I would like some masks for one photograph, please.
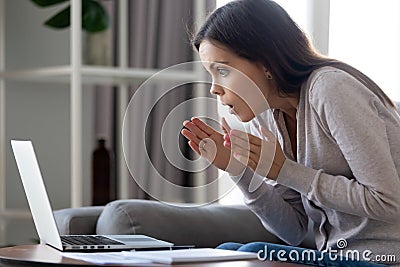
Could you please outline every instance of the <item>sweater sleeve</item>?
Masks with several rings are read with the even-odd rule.
[[[306,214],[302,203],[301,196],[299,193],[285,186],[277,184],[273,181],[265,178],[255,173],[247,167],[242,175],[231,177],[243,193],[245,199],[245,203],[257,216],[267,230],[274,234],[287,243],[295,246],[300,244],[303,240],[307,232],[308,218]],[[251,189],[256,184],[255,190]]]
[[[286,159],[277,180],[278,183],[289,187],[297,191],[312,201],[316,201],[324,206],[341,212],[388,222],[393,222],[400,219],[400,182],[398,173],[392,156],[386,131],[385,112],[386,107],[372,92],[351,76],[339,70],[321,74],[311,86],[309,97],[311,109],[319,123],[337,144],[342,152],[352,172],[352,178],[339,175],[335,176],[326,173],[322,170],[315,170]]]
[[[266,229],[277,236],[284,241],[292,245],[297,245],[302,242],[307,232],[308,218],[305,212],[302,201],[301,194],[290,188],[280,185],[273,181],[254,173],[250,168],[246,168],[241,175],[231,177],[242,192],[244,196],[244,202],[258,217]],[[266,112],[263,117],[262,121],[253,121],[250,125],[250,132],[258,137],[262,138],[258,130],[258,124],[274,132],[273,126],[274,124],[271,119],[272,113]]]

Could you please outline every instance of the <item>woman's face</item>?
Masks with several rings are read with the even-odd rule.
[[[199,55],[203,65],[211,75],[212,79],[212,85],[210,91],[212,94],[217,95],[221,103],[229,107],[230,113],[235,114],[241,121],[246,122],[251,120],[258,114],[269,108],[267,100],[272,91],[272,81],[267,79],[267,70],[260,64],[238,56],[223,46],[209,41],[205,40],[201,42],[199,49]]]

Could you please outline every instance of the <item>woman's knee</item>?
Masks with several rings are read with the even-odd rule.
[[[257,253],[261,250],[264,250],[265,246],[269,245],[269,243],[263,242],[253,242],[241,246],[238,250],[239,251],[248,252],[252,252]]]
[[[216,249],[233,250],[238,250],[241,246],[242,248],[243,244],[234,242],[228,242],[224,243],[216,247]]]

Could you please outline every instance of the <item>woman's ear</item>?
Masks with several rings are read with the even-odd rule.
[[[270,80],[272,80],[273,79],[272,75],[266,67],[263,67],[263,70],[267,79]]]

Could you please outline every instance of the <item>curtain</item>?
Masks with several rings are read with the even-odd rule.
[[[173,83],[164,81],[150,86],[140,95],[140,99],[135,105],[135,113],[130,115],[126,131],[129,137],[129,144],[124,147],[128,167],[133,175],[126,186],[129,188],[129,198],[152,199],[156,194],[156,199],[171,202],[196,202],[196,197],[188,190],[171,191],[168,186],[154,178],[154,170],[166,180],[167,184],[173,184],[180,188],[188,188],[199,186],[197,179],[199,173],[181,168],[185,163],[178,166],[166,154],[166,148],[176,150],[176,155],[182,155],[184,159],[192,160],[196,159],[183,137],[179,134],[183,120],[188,119],[196,114],[195,105],[184,105],[180,113],[174,112],[181,105],[195,96],[203,95],[209,97],[208,88],[199,89],[190,84],[173,87]],[[193,16],[194,2],[186,0],[129,0],[129,66],[133,68],[148,68],[163,69],[180,63],[193,61],[193,51],[190,45],[190,34],[193,30]],[[115,135],[116,105],[116,93],[112,88],[103,88],[99,87],[96,91],[96,131],[110,140],[109,145],[111,151],[114,151],[121,139]],[[210,183],[217,178],[217,172],[215,168],[209,167],[202,171],[206,178],[203,183]],[[108,37],[113,40],[112,46],[115,53],[111,56],[114,60],[118,52],[116,48],[118,47],[116,33],[118,29],[114,22],[112,28],[113,33]],[[217,117],[216,106],[209,101],[199,104],[207,105],[201,109],[207,110],[209,117]],[[206,194],[204,201],[211,201],[217,198],[217,188],[213,185]],[[109,10],[114,16],[115,21],[117,7],[115,6],[118,1],[104,1],[110,5]],[[144,132],[145,151],[139,151],[135,149],[143,140],[137,135]],[[130,87],[130,96],[134,97],[140,88],[141,82]],[[208,12],[213,9],[215,5],[214,1],[207,1]],[[170,87],[167,93],[158,99],[160,90]],[[155,105],[148,114],[144,114],[144,108],[150,105]],[[137,129],[138,125],[144,125],[143,129]],[[115,173],[116,180],[119,174]]]

